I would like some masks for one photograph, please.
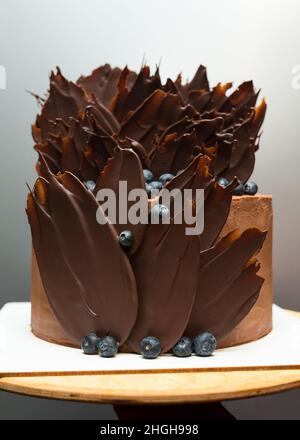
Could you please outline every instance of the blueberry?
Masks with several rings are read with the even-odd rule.
[[[257,184],[253,181],[248,181],[244,186],[245,190],[245,194],[248,195],[255,195],[257,193],[258,189],[258,188]]]
[[[172,351],[175,356],[182,357],[186,357],[190,356],[193,350],[193,345],[191,340],[187,337],[182,337],[175,345],[172,350]]]
[[[234,190],[233,195],[240,196],[244,194],[244,185],[240,180],[239,182],[238,180],[239,184]]]
[[[103,357],[107,358],[114,357],[117,353],[119,344],[117,342],[112,336],[107,336],[100,338],[98,342],[98,351],[100,356]]]
[[[85,184],[88,190],[93,191],[95,188],[96,184],[93,180],[89,180],[85,182]]]
[[[151,181],[149,184],[150,187],[155,190],[161,190],[163,187],[162,183],[159,181]]]
[[[133,239],[134,240],[132,231],[128,230],[123,230],[119,235],[118,240],[121,246],[126,247],[131,247],[133,243]]]
[[[153,198],[157,195],[158,195],[159,192],[163,187],[162,183],[158,181],[151,181],[150,183],[146,183],[146,190],[149,196]]]
[[[154,177],[152,172],[150,170],[146,169],[144,169],[143,172],[145,182],[149,183],[150,182],[152,181]]]
[[[204,357],[209,356],[213,353],[216,348],[217,342],[216,344],[216,339],[214,335],[208,332],[203,332],[205,333],[199,333],[194,340],[194,345],[195,353],[199,356],[200,356]]]
[[[160,220],[163,220],[168,218],[169,216],[169,209],[165,205],[159,204],[155,204],[151,210],[151,219],[152,223],[159,223]]]
[[[151,336],[146,336],[148,337],[143,338],[140,344],[140,348],[141,354],[144,358],[149,359],[153,359],[158,357],[161,351],[160,341],[155,337]]]
[[[229,183],[228,179],[227,179],[223,177],[222,177],[218,179],[217,183],[224,188],[228,186],[229,184]]]
[[[93,354],[97,353],[98,350],[97,346],[99,339],[95,333],[91,333],[89,334],[83,338],[81,345],[81,347],[82,349],[85,354]]]
[[[159,178],[160,183],[161,182],[163,186],[167,183],[174,178],[174,175],[170,173],[164,173],[166,174],[162,174]]]
[[[151,196],[151,194],[153,190],[153,189],[150,183],[146,183],[146,185],[145,185],[148,196]]]

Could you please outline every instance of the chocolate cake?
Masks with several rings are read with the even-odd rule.
[[[205,68],[200,65],[192,81],[184,83],[180,75],[173,82],[170,78],[163,85],[158,69],[151,76],[149,66],[143,66],[139,73],[125,69],[113,68],[106,64],[74,82],[68,81],[58,69],[50,75],[50,89],[45,97],[37,97],[42,109],[32,128],[38,159],[36,166],[38,177],[27,198],[27,213],[32,235],[32,331],[36,336],[55,343],[79,347],[86,335],[95,334],[97,338],[112,337],[120,351],[140,353],[143,339],[152,337],[160,344],[159,353],[171,352],[182,338],[192,340],[208,332],[216,338],[218,348],[256,340],[272,330],[272,196],[258,195],[256,185],[250,178],[253,170],[266,108],[264,99],[257,105],[258,94],[251,81],[244,82],[230,94],[231,82],[210,87]],[[159,206],[158,223],[131,222],[112,219],[97,196],[102,189],[109,189],[120,199],[119,181],[127,182],[127,191],[141,189],[147,192],[149,213]],[[160,204],[164,191],[191,189],[191,206],[196,210],[196,189],[203,189],[204,207],[204,229],[197,235],[186,235],[186,222],[177,223],[170,207]],[[163,222],[163,209],[167,209],[169,222]],[[101,225],[97,219],[98,214],[107,221]],[[129,200],[128,212],[134,203]]]

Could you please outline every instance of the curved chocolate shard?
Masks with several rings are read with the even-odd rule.
[[[238,175],[238,179],[245,183],[249,178],[252,174],[254,168],[255,162],[255,151],[256,151],[254,146],[250,145],[239,159],[239,162],[235,165],[231,165],[224,172],[220,173],[221,176],[229,180],[229,181]]]
[[[202,65],[200,65],[197,70],[192,80],[183,85],[182,84],[182,78],[181,74],[179,75],[178,76],[175,82],[176,86],[178,89],[183,98],[187,101],[189,100],[189,97],[192,92],[202,90],[206,92],[210,91],[209,83],[207,77],[206,67]]]
[[[39,143],[35,145],[35,149],[42,154],[50,169],[55,174],[61,172],[70,171],[79,178],[85,180],[93,179],[95,173],[97,178],[100,170],[104,167],[105,162],[98,165],[93,164],[93,173],[89,172],[87,177],[82,171],[82,163],[86,154],[89,158],[89,152],[94,149],[96,145],[101,154],[101,146],[105,150],[102,161],[107,158],[106,150],[112,151],[116,144],[110,145],[110,135],[106,134],[96,141],[90,138],[94,137],[88,133],[87,126],[89,122],[84,114],[80,114],[78,119],[71,117],[66,121],[59,119],[53,122],[56,134],[51,133],[43,144]],[[38,174],[45,177],[43,173],[44,168],[38,159],[37,166]],[[93,156],[97,155],[96,151]]]
[[[35,98],[37,103],[39,106],[43,106],[46,100],[46,98],[39,95],[29,90],[26,90],[27,94],[28,93]]]
[[[178,89],[175,83],[169,78],[167,78],[166,84],[162,86],[162,90],[163,90],[168,93],[169,92],[173,94],[180,94]]]
[[[90,126],[91,130],[95,130],[97,134],[98,133],[109,135],[112,135],[119,132],[120,126],[118,122],[111,112],[107,109],[100,103],[96,106],[91,104],[87,106],[85,111],[85,115]]]
[[[172,135],[172,137],[175,133],[177,137],[179,137],[186,133],[189,133],[193,128],[196,119],[198,121],[197,115],[195,112],[194,116],[185,116],[176,121],[165,129],[158,138],[157,142],[155,143],[158,145],[162,143],[168,135]]]
[[[192,162],[181,172],[177,175],[165,186],[170,192],[174,189],[180,189],[181,191],[185,189],[204,189],[204,206],[200,209],[204,209],[204,229],[201,235],[201,249],[202,251],[211,247],[217,239],[227,219],[230,209],[233,192],[238,183],[234,178],[231,183],[225,188],[220,185],[215,181],[215,177],[211,172],[212,163],[210,158],[200,154],[194,158]]]
[[[84,109],[90,101],[89,98],[82,88],[72,82],[67,80],[62,74],[59,68],[57,68],[57,73],[51,72],[50,79],[50,88],[48,97],[42,109],[41,114],[37,116],[36,122],[32,132],[38,137],[37,141],[41,142],[45,140],[51,132],[51,127],[53,130],[53,126],[51,126],[50,121],[54,121],[58,118],[61,118],[66,121],[70,116],[77,117],[79,111]]]
[[[117,87],[121,74],[121,69],[116,67],[117,68],[112,68],[108,63],[94,70],[90,75],[86,76],[82,76],[78,79],[77,83],[82,87],[88,92],[95,95],[98,101],[108,108],[111,104],[113,98],[117,92]],[[130,72],[130,77],[134,79],[136,75],[134,72]]]
[[[143,245],[131,259],[132,266],[136,277],[139,294],[139,302],[138,317],[133,329],[126,342],[126,346],[130,347],[136,353],[140,352],[140,341],[147,336],[156,336],[160,341],[163,353],[169,351],[181,337],[189,319],[197,289],[200,257],[200,246],[199,239],[185,234],[183,225],[176,224],[164,225],[155,225],[151,224],[144,237]]]
[[[213,247],[201,253],[200,262],[200,272],[198,290],[189,322],[186,328],[185,334],[192,338],[203,331],[211,331],[219,340],[226,336],[249,312],[257,300],[263,280],[257,273],[259,266],[253,257],[261,248],[266,236],[266,232],[262,232],[257,229],[249,229],[241,234],[237,230],[229,234]]]
[[[121,72],[117,85],[117,89],[116,93],[111,102],[109,108],[110,111],[117,117],[118,112],[126,98],[128,94],[131,87],[130,86],[129,81],[130,71],[126,65],[124,69]],[[135,80],[137,75],[136,75],[133,82],[133,84]]]
[[[88,135],[89,135],[87,145],[95,151],[99,153],[104,157],[105,155],[112,156],[114,150],[117,144],[115,137],[105,134],[101,134],[101,132],[95,133],[97,132],[87,131]]]
[[[233,192],[238,183],[236,179],[233,179],[231,183],[225,188],[220,185],[216,182],[209,189],[208,194],[205,198],[204,209],[204,229],[201,235],[201,251],[205,250],[211,247],[216,241],[226,221],[229,214]]]
[[[81,297],[81,288],[73,274],[66,263],[59,243],[56,231],[50,216],[40,203],[34,198],[32,193],[29,193],[27,201],[27,215],[31,229],[32,241],[36,256],[44,288],[49,302],[56,317],[61,324],[64,330],[74,343],[78,343],[83,335],[87,334],[90,330],[95,328],[94,318],[85,305]]]
[[[236,120],[237,117],[242,118],[246,117],[251,109],[255,105],[259,92],[255,92],[254,86],[252,81],[246,81],[241,84],[238,87],[227,99],[220,109],[220,111],[227,113],[234,111],[234,116]]]
[[[210,89],[209,84],[207,77],[207,74],[206,67],[202,65],[200,65],[197,70],[192,80],[188,83],[187,87],[188,91],[197,90],[202,89],[207,91]]]
[[[261,127],[264,120],[267,108],[267,105],[265,99],[262,99],[262,100],[259,105],[257,105],[254,109],[253,114],[251,120],[250,132],[250,136],[255,139],[259,133]]]
[[[55,147],[51,141],[46,142],[48,143],[39,143],[35,144],[34,149],[39,153],[43,155],[52,173],[57,174],[61,169],[61,153]],[[36,169],[38,173],[38,175],[43,176],[43,170],[40,163],[39,164],[39,160],[36,165]]]
[[[222,117],[217,117],[212,119],[201,119],[200,121],[196,121],[192,124],[191,129],[195,130],[196,136],[197,136],[198,146],[202,146],[206,144],[210,145],[217,139],[217,135],[221,130],[223,126],[224,122]]]
[[[228,139],[227,134],[223,136],[219,136],[217,141],[212,155],[213,161],[212,169],[215,175],[219,176],[229,168],[232,155],[232,151],[236,142],[232,135]],[[233,174],[230,180],[237,175]]]
[[[228,166],[220,175],[230,180],[236,175],[241,181],[246,182],[251,175],[253,171],[255,163],[255,153],[258,148],[258,144],[255,144],[260,129],[266,113],[266,102],[263,100],[253,111],[250,117],[234,128],[232,135],[233,135],[234,142],[232,148],[232,152]]]
[[[213,144],[218,138],[221,134],[223,128],[224,122],[223,118],[219,116],[208,119],[203,118],[199,119],[188,117],[184,117],[168,127],[162,134],[160,137],[158,144],[162,144],[169,136],[174,136],[175,133],[177,137],[182,136],[187,133],[191,133],[193,132],[196,134],[198,146],[201,147]]]
[[[138,156],[142,164],[143,168],[149,169],[150,167],[150,158],[142,144],[141,144],[135,140],[128,137],[124,137],[126,138],[118,138],[117,141],[121,148],[132,149]]]
[[[162,89],[162,86],[159,73],[159,69],[157,68],[153,76],[150,75],[150,67],[145,65],[141,69],[130,89],[127,84],[129,75],[129,72],[127,68],[124,69],[124,73],[120,80],[119,86],[119,92],[113,104],[112,111],[119,121],[124,120],[129,113],[134,110],[142,104],[154,91]]]
[[[92,180],[96,182],[102,169],[104,168],[105,164],[104,158],[100,157],[99,153],[95,151],[89,146],[83,153],[81,157],[80,166],[80,174],[84,181]],[[106,160],[108,160],[109,156],[105,155]]]
[[[255,106],[259,92],[255,91],[252,81],[246,81],[239,86],[231,95],[227,96],[226,91],[231,88],[232,83],[218,84],[210,91],[209,87],[204,88],[200,83],[186,94],[182,93],[185,97],[185,102],[191,104],[200,113],[206,114],[212,110],[214,110],[227,115],[225,119],[228,125],[245,118],[249,115],[251,108]],[[180,88],[180,87],[177,82],[177,87]]]
[[[255,161],[255,152],[258,147],[255,143],[265,112],[265,104],[261,104],[251,116],[252,107],[255,105],[259,92],[255,92],[252,81],[248,81],[241,84],[232,94],[227,97],[226,92],[231,86],[231,82],[223,85],[219,84],[211,90],[204,91],[200,88],[189,91],[186,97],[188,103],[194,106],[197,111],[201,113],[201,119],[205,118],[210,119],[218,116],[223,118],[224,124],[223,131],[232,134],[236,139],[235,146],[232,150],[232,157],[230,161],[227,154],[228,165],[225,170],[226,163],[222,157],[222,167],[218,167],[219,171],[218,175],[228,178],[232,178],[236,175],[241,181],[246,181],[252,173]],[[225,152],[224,149],[218,149],[216,155],[219,163],[219,153]],[[247,132],[243,133],[243,129],[239,126],[247,125]],[[185,125],[184,130],[188,129]],[[253,122],[256,118],[256,124]],[[219,133],[215,132],[215,136]]]
[[[209,157],[201,154],[200,154],[194,158],[185,169],[177,174],[172,180],[167,183],[166,188],[169,191],[176,189],[183,191],[185,189],[207,189],[214,181],[214,176],[210,172],[211,161]],[[162,194],[164,190],[163,188]]]
[[[87,137],[86,148],[82,153],[80,167],[80,172],[85,181],[90,179],[96,180],[106,164],[108,159],[112,156],[117,144],[116,137],[108,133],[98,124],[90,110],[88,108],[86,115],[88,126],[84,128]]]
[[[78,119],[74,118],[69,118],[68,125],[68,129],[65,137],[68,137],[72,141],[74,148],[79,155],[81,155],[88,145],[89,136],[87,132],[85,127],[86,123],[85,115],[82,113]]]
[[[197,138],[195,132],[193,132],[184,134],[178,138],[175,132],[165,137],[163,142],[157,146],[152,155],[151,160],[151,164],[150,166],[155,178],[157,178],[166,172],[169,172],[175,175],[178,172],[187,167],[190,162],[193,158],[193,152],[197,144]]]
[[[133,232],[134,240],[133,244],[130,248],[128,253],[131,255],[135,253],[140,246],[148,224],[143,224],[142,222],[135,224],[131,223],[128,218],[123,219],[119,218],[120,213],[119,208],[120,200],[127,205],[126,213],[128,214],[130,210],[137,201],[129,201],[129,194],[132,190],[141,189],[145,191],[146,202],[147,198],[143,173],[141,163],[136,153],[130,149],[121,149],[120,147],[116,147],[113,157],[108,160],[107,164],[97,180],[94,192],[97,199],[97,194],[99,190],[104,189],[112,190],[116,198],[117,205],[116,216],[116,224],[114,224],[117,234],[125,230],[130,230]],[[125,183],[126,187],[123,193],[120,189],[119,184],[120,182]]]
[[[113,151],[117,144],[112,134],[115,130],[118,131],[118,123],[110,113],[103,106],[87,105],[85,112],[78,113],[78,118],[70,117],[64,120],[57,119],[50,125],[55,127],[54,129],[55,133],[49,134],[45,144],[37,144],[36,149],[42,153],[46,153],[45,158],[50,168],[55,174],[59,172],[70,171],[79,178],[83,180],[97,180],[99,173],[104,167],[108,158],[112,155]],[[44,168],[38,162],[38,172]]]
[[[191,105],[201,114],[205,112],[206,108],[212,97],[213,92],[212,91],[194,90],[189,94],[189,96],[188,103]]]
[[[88,138],[83,126],[83,118],[77,119],[70,117],[67,122],[67,123],[56,119],[56,128],[57,134],[52,134],[48,136],[47,143],[49,145],[53,145],[60,154],[60,167],[59,171],[62,172],[68,171],[80,178],[82,178],[80,171],[80,163],[83,152],[87,146]],[[44,151],[39,150],[41,154]],[[46,159],[48,165],[50,164]]]
[[[69,172],[73,173],[75,176],[80,177],[79,168],[80,170],[80,161],[81,157],[76,150],[72,139],[70,136],[63,138],[62,142],[63,146],[62,162],[61,167],[62,172],[68,171]]]
[[[212,110],[216,110],[225,113],[231,113],[230,122],[233,116],[237,119],[239,117],[246,117],[250,110],[255,104],[258,94],[254,90],[253,83],[250,81],[242,83],[231,95],[227,96],[225,92],[232,87],[232,83],[218,84],[210,90],[207,79],[206,70],[203,66],[200,66],[195,76],[194,80],[190,83],[182,87],[180,75],[175,83],[186,103],[193,105],[196,110],[200,113],[208,112]]]
[[[27,213],[32,233],[34,248],[46,294],[56,316],[67,334],[77,343],[89,332],[94,331],[100,335],[111,335],[122,344],[126,339],[136,319],[138,304],[135,279],[127,257],[120,249],[115,229],[110,224],[98,225],[96,218],[96,212],[103,214],[92,193],[72,174],[66,173],[57,178],[49,172],[47,181],[43,181],[43,201],[37,194],[31,193],[28,199]]]
[[[226,94],[227,90],[231,88],[232,87],[232,83],[226,83],[224,84],[218,83],[212,90],[211,98],[205,107],[205,111],[209,111],[213,110],[217,111],[220,110],[227,100],[228,98]]]
[[[148,97],[122,124],[119,136],[123,137],[127,136],[132,138],[143,144],[145,149],[149,154],[153,149],[153,142],[154,138],[159,136],[162,132],[172,124],[185,116],[188,116],[194,113],[193,109],[188,106],[184,106],[179,96],[165,92],[161,90],[155,90],[153,94]]]
[[[251,118],[248,118],[236,127],[235,127],[233,131],[233,135],[235,140],[235,144],[233,147],[229,167],[237,167],[242,156],[246,153],[249,148],[254,145],[254,138],[250,137]]]
[[[90,180],[96,181],[98,178],[100,173],[104,168],[108,160],[111,156],[106,147],[106,143],[105,139],[100,138],[96,136],[90,135],[87,148],[83,152],[81,157],[80,166],[80,174],[85,181]]]

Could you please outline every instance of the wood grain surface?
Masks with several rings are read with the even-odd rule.
[[[250,397],[278,392],[300,387],[300,369],[292,368],[288,369],[274,369],[212,372],[190,372],[119,374],[104,374],[56,376],[50,376],[4,377],[0,378],[0,389],[12,392],[41,397],[77,401],[119,404],[179,404],[197,402],[209,402]],[[300,312],[290,312],[296,315],[300,318]]]

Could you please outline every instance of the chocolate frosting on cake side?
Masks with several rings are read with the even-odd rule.
[[[260,264],[260,268],[258,274],[264,281],[261,287],[259,296],[254,306],[240,323],[225,337],[219,341],[219,347],[235,345],[257,339],[269,333],[272,329],[272,312],[273,294],[272,283],[273,279],[272,274],[272,236],[273,224],[272,201],[272,196],[266,195],[233,197],[230,212],[225,225],[219,236],[222,237],[238,227],[241,232],[253,227],[268,231],[262,248],[257,255],[257,259]]]
[[[236,91],[228,95],[231,83],[209,87],[205,68],[201,65],[190,83],[182,84],[181,76],[162,85],[158,69],[152,77],[149,68],[145,65],[138,74],[106,65],[73,83],[64,78],[60,70],[51,74],[49,95],[32,129],[39,157],[37,169],[40,176],[28,197],[27,212],[32,234],[34,250],[46,297],[40,298],[46,306],[41,310],[51,310],[66,336],[61,339],[75,345],[89,332],[96,331],[99,335],[112,334],[123,348],[138,352],[140,340],[150,334],[159,338],[163,352],[168,351],[185,332],[192,336],[199,330],[213,330],[221,341],[242,321],[257,301],[263,280],[257,273],[259,267],[255,255],[262,246],[266,236],[265,230],[251,229],[229,233],[220,242],[220,234],[229,214],[233,191],[239,179],[245,183],[252,172],[266,106],[264,101],[255,108],[257,97],[252,82],[243,83]],[[163,172],[177,174],[165,187],[193,190],[191,204],[195,206],[195,189],[204,188],[204,231],[198,236],[185,236],[185,224],[178,225],[172,218],[169,225],[147,225],[122,223],[99,225],[96,220],[96,213],[103,219],[105,214],[95,196],[99,189],[111,189],[119,197],[118,182],[125,179],[129,189],[145,189],[142,169],[148,166],[157,180]],[[133,247],[126,253],[118,243],[118,233],[129,228],[134,236]],[[33,331],[47,338],[47,329],[39,330],[40,322],[33,317]],[[216,182],[219,177],[228,178],[231,182],[225,189]],[[85,185],[86,180],[95,180],[95,190],[89,191]],[[55,325],[54,336],[48,339],[56,339],[57,329]]]

